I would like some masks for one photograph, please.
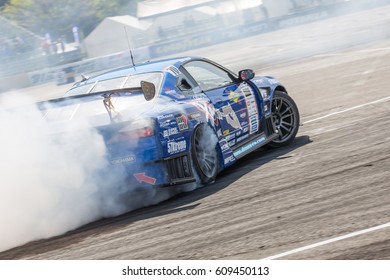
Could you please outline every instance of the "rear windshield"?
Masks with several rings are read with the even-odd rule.
[[[80,86],[69,90],[66,94],[66,96],[72,96],[86,94],[104,92],[121,89],[137,88],[141,88],[141,81],[146,81],[154,84],[156,88],[156,92],[159,92],[160,90],[163,78],[163,72],[148,72],[150,73],[145,73],[133,75],[98,81],[96,83]]]

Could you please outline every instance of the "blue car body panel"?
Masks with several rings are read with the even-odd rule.
[[[113,167],[123,168],[128,175],[129,183],[141,186],[166,186],[190,182],[196,179],[191,158],[193,132],[199,125],[206,125],[212,128],[218,140],[219,171],[233,164],[241,157],[273,140],[276,136],[274,125],[271,118],[271,102],[275,90],[281,90],[287,93],[281,83],[272,77],[257,76],[247,82],[239,81],[237,75],[209,60],[196,57],[180,57],[182,58],[169,59],[116,69],[90,78],[74,85],[63,98],[56,103],[64,109],[77,103],[77,113],[73,109],[72,114],[77,118],[78,112],[90,112],[92,121],[104,138],[108,149],[109,159]],[[74,89],[87,85],[123,76],[129,76],[149,72],[163,72],[162,84],[154,99],[145,105],[136,117],[130,117],[132,110],[127,109],[135,98],[143,98],[142,92],[129,92],[118,90],[111,97],[100,93],[86,94],[68,99]],[[226,72],[233,79],[232,83],[203,91],[196,79],[189,74],[186,67],[194,61],[201,61]],[[132,132],[127,132],[128,128],[132,129],[140,119],[147,119],[153,131],[140,137],[131,138]],[[183,79],[191,85],[190,89],[182,89],[180,83]],[[141,133],[149,132],[145,130]]]

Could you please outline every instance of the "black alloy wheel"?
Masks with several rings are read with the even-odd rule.
[[[280,147],[285,146],[289,144],[294,140],[299,128],[299,124],[300,120],[299,113],[297,106],[292,98],[284,92],[276,91],[273,96],[272,103],[272,119],[278,134],[278,137],[269,143],[268,146],[273,147]]]
[[[213,130],[209,126],[205,125],[201,125],[195,129],[192,139],[192,156],[196,170],[200,178],[202,183],[206,184],[214,181],[218,172],[218,160],[217,143],[217,139]]]

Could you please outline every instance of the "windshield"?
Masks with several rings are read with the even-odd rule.
[[[66,96],[72,96],[110,91],[122,89],[136,89],[141,88],[141,81],[146,81],[154,84],[156,88],[156,92],[159,92],[160,90],[163,78],[163,72],[148,72],[150,73],[145,73],[133,75],[119,77],[105,80],[95,82],[97,83],[80,86],[69,90],[66,94]]]

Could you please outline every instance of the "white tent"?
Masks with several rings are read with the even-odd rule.
[[[137,40],[142,40],[143,36],[147,36],[145,31],[152,25],[148,20],[140,20],[137,18],[127,15],[123,16],[109,17],[103,20],[84,40],[84,46],[89,57],[95,57],[102,56],[118,52],[129,50],[129,42],[132,49],[135,48],[141,44]]]

